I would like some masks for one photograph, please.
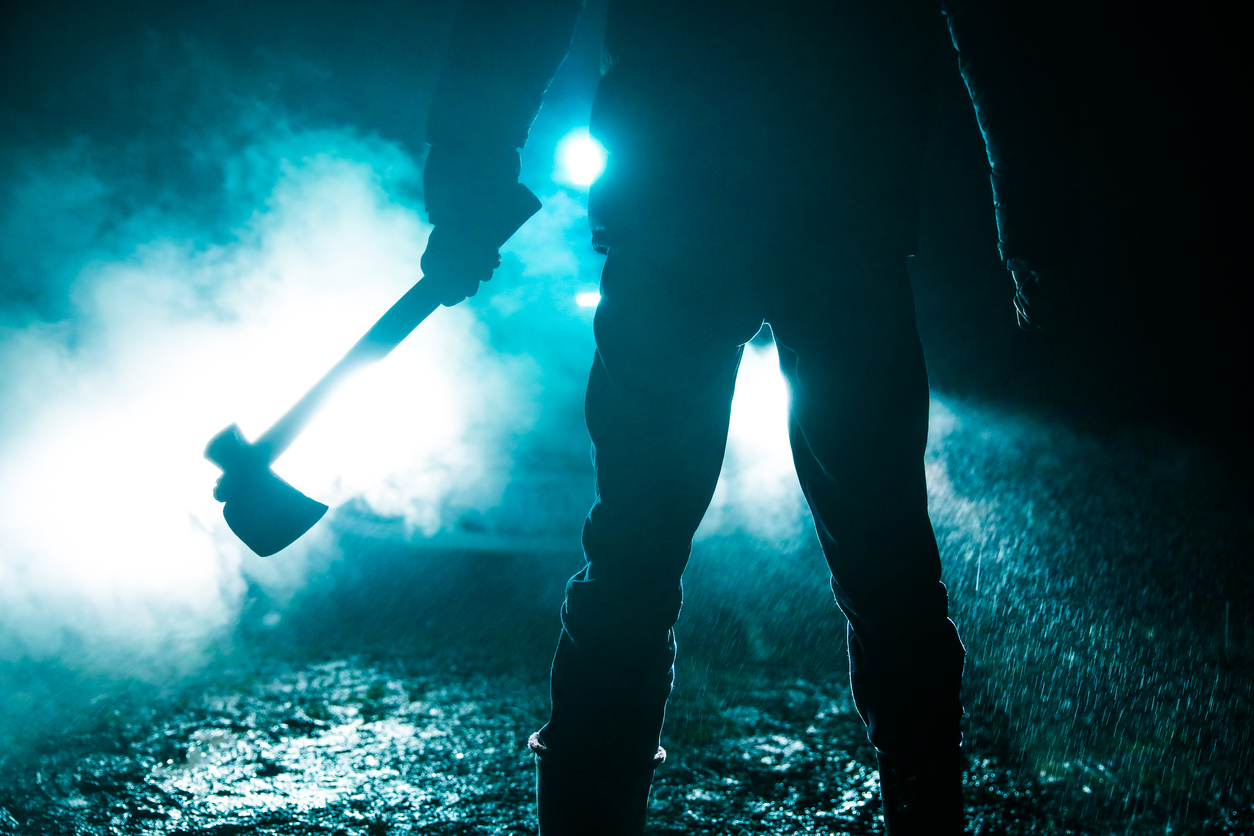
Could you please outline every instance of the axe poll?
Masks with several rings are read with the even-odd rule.
[[[223,515],[229,527],[256,555],[269,556],[293,543],[323,517],[329,507],[301,493],[274,473],[270,466],[292,443],[334,391],[357,370],[383,359],[440,305],[441,288],[436,280],[424,278],[411,287],[308,392],[254,442],[249,442],[235,423],[216,434],[209,442],[203,455],[223,471],[214,490],[215,499],[224,502]],[[497,208],[497,219],[487,227],[500,248],[541,206],[537,198],[523,186],[515,183]]]

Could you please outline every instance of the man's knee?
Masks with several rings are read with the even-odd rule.
[[[588,578],[586,570],[568,581],[562,613],[564,627],[576,642],[606,643],[610,644],[664,641],[677,620],[682,603],[682,589],[677,579],[660,580],[638,576]]]
[[[853,629],[863,635],[885,641],[915,642],[922,635],[945,631],[949,628],[947,587],[939,580],[940,569],[938,558],[934,570],[914,577],[900,572],[865,573],[858,577],[832,578],[830,582],[836,601],[848,618]]]

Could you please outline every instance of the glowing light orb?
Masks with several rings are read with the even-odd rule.
[[[587,292],[577,294],[576,299],[577,306],[594,308],[599,304],[601,297],[600,292]]]
[[[600,142],[591,136],[586,128],[579,128],[569,133],[559,142],[557,150],[558,177],[560,181],[587,188],[606,170],[607,152]]]

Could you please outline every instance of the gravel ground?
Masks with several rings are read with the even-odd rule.
[[[439,538],[414,543],[383,523],[340,514],[331,520],[337,550],[286,602],[253,588],[232,635],[220,637],[205,660],[165,677],[93,656],[0,663],[0,834],[328,833],[533,834],[532,769],[524,741],[545,717],[547,669],[564,581],[581,563],[575,533],[588,501],[586,472],[514,480],[498,512]],[[1254,834],[1249,707],[1254,695],[1254,576],[1248,494],[1233,490],[1205,455],[1155,441],[1102,442],[1050,425],[963,407],[938,407],[928,457],[930,500],[955,620],[967,645],[968,826],[973,834]],[[848,696],[843,619],[832,602],[825,568],[811,537],[763,542],[739,535],[699,539],[686,574],[677,683],[663,742],[670,756],[656,776],[649,827],[652,834],[822,833],[865,834],[881,832],[873,754]]]
[[[218,677],[219,687],[146,701],[133,697],[103,710],[93,725],[49,741],[29,758],[6,763],[0,795],[0,832],[19,834],[282,834],[328,833],[535,834],[532,765],[524,741],[541,720],[545,703],[543,682],[502,675],[395,669],[353,659],[303,666],[276,666]],[[874,758],[845,690],[788,679],[741,695],[742,701],[728,705],[706,688],[703,697],[678,697],[666,745],[671,756],[658,773],[651,808],[651,834],[790,833],[872,834],[882,830]],[[1049,794],[988,757],[973,761],[967,778],[970,821],[976,833],[1085,832],[1051,814]]]

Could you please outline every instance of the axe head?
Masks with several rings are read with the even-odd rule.
[[[222,469],[223,473],[214,490],[214,497],[225,504],[223,513],[228,526],[250,549],[260,556],[269,556],[288,546],[312,527],[329,510],[327,506],[308,497],[277,476],[270,468],[267,452],[247,442],[237,426],[232,424],[212,438],[205,449],[205,457]]]

